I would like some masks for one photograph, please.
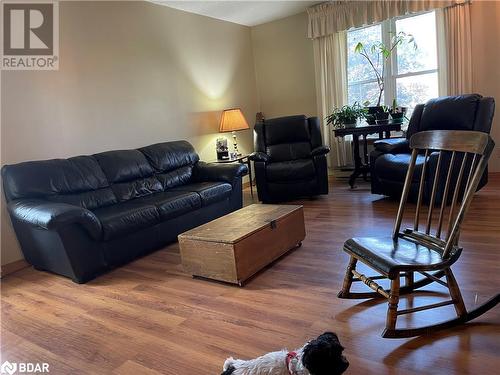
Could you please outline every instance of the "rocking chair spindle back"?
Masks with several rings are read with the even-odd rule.
[[[450,267],[458,260],[462,250],[458,245],[460,229],[486,167],[495,144],[488,134],[474,131],[424,131],[415,134],[410,140],[412,154],[393,231],[392,237],[370,238],[351,238],[344,243],[344,250],[351,256],[339,298],[356,298],[385,297],[389,301],[385,330],[382,337],[393,338],[409,337],[420,335],[468,321],[484,313],[498,304],[500,298],[499,294],[474,310],[467,313],[457,282]],[[455,307],[457,318],[448,321],[424,327],[400,329],[396,328],[397,316],[445,306],[451,304]],[[448,288],[451,299],[443,302],[398,311],[397,307],[400,295],[414,292],[417,288],[436,282]],[[410,191],[413,187],[414,175],[419,170],[418,194],[413,222],[413,228],[401,230]],[[356,265],[359,260],[380,274],[369,277],[357,272]],[[352,282],[362,282],[375,291],[367,293],[351,292]],[[386,290],[375,281],[383,278],[389,279],[391,284],[390,290]],[[429,158],[437,158],[435,170],[429,170]],[[431,187],[425,186],[427,173],[432,173]],[[424,231],[420,231],[420,218],[426,216]],[[422,275],[423,279],[415,282],[414,273]],[[424,200],[428,201],[427,216],[424,212]],[[405,277],[405,285],[400,288],[400,277]],[[444,180],[439,176],[446,176],[442,185],[438,182]],[[423,196],[430,190],[430,197]],[[442,232],[446,226],[446,235]],[[432,226],[435,217],[437,222]],[[446,275],[446,281],[441,280]]]

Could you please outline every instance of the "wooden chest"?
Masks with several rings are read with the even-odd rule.
[[[237,284],[241,286],[244,281],[291,249],[300,245],[305,236],[303,207],[298,205],[273,205],[255,204],[246,207],[186,232],[178,236],[183,267],[188,272],[196,276]]]

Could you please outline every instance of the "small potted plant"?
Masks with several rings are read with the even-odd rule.
[[[331,114],[326,117],[327,124],[331,125],[335,128],[343,128],[354,127],[358,119],[366,116],[366,110],[359,103],[355,102],[352,106],[346,105],[339,108],[334,109]]]
[[[396,99],[393,99],[392,108],[391,106],[390,113],[391,117],[394,123],[402,123],[405,117],[407,111],[407,107],[402,107],[397,105],[397,103]]]
[[[384,125],[389,123],[389,120],[390,108],[386,106],[381,106],[381,111],[375,113],[376,123],[378,125]]]

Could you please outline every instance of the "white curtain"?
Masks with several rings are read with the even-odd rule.
[[[336,107],[340,107],[347,103],[347,33],[344,31],[313,39],[313,44],[314,56],[318,111],[322,121],[324,139],[329,143],[332,150],[330,154],[330,166],[338,167],[352,164],[352,158],[351,143],[341,138],[334,137],[332,129],[326,125],[325,117]]]
[[[443,9],[444,17],[444,29],[446,42],[447,80],[447,89],[448,95],[454,95],[472,93],[472,47],[471,24],[470,2],[461,4]]]

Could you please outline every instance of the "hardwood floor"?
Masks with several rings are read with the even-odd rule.
[[[345,181],[333,181],[330,196],[304,201],[307,236],[302,247],[288,254],[248,282],[243,288],[192,278],[181,270],[178,245],[174,244],[105,275],[85,285],[78,285],[64,278],[28,268],[1,279],[1,361],[22,362],[49,362],[51,374],[219,374],[225,358],[229,356],[249,358],[284,347],[294,348],[327,330],[337,331],[350,364],[347,374],[496,374],[500,366],[500,309],[496,308],[469,324],[430,336],[403,340],[382,339],[380,335],[384,327],[386,307],[384,300],[340,300],[335,296],[341,286],[348,257],[340,248],[347,238],[357,235],[390,235],[398,203],[370,194],[368,184],[351,191]],[[494,175],[486,188],[477,195],[464,226],[462,241],[464,252],[454,270],[468,308],[498,292],[500,281],[500,175]],[[401,319],[402,323],[416,324],[430,320],[445,319],[454,316],[453,306],[420,313],[419,317]],[[438,292],[444,289],[439,285],[430,288],[436,292],[412,299],[402,298],[400,308],[446,298]],[[248,189],[244,192],[246,203],[251,201]]]

